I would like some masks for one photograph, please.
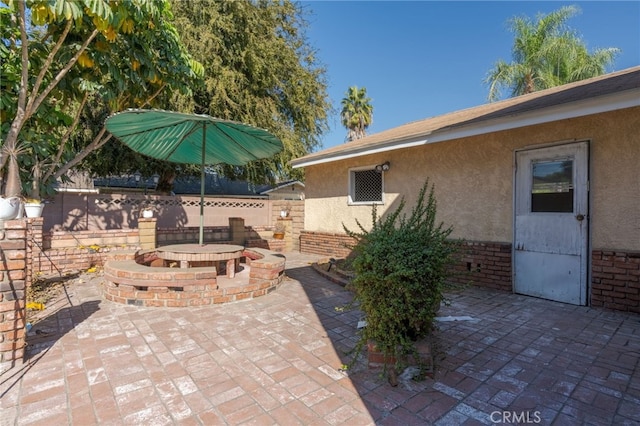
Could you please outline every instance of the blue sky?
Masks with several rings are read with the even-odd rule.
[[[581,35],[589,51],[599,48],[614,47],[622,49],[611,70],[615,71],[640,65],[640,1],[590,1],[586,2],[530,1],[338,1],[316,0],[301,2],[309,14],[308,40],[318,51],[319,59],[327,69],[329,95],[336,112],[329,120],[331,131],[324,136],[322,149],[343,143],[346,132],[339,122],[340,101],[350,86],[366,87],[373,106],[373,124],[367,131],[371,134],[417,120],[486,103],[488,89],[482,80],[498,58],[510,62],[513,34],[509,31],[507,22],[511,17],[524,15],[535,18],[538,13],[546,14],[565,5],[577,5],[582,12],[568,21],[569,26]]]

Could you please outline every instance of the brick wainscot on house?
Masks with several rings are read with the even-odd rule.
[[[465,280],[471,279],[475,284],[576,305],[590,305],[640,313],[640,66],[583,81],[410,123],[296,159],[292,163],[294,167],[306,169],[305,223],[300,239],[301,251],[342,258],[349,252],[342,244],[348,240],[342,226],[357,231],[356,219],[366,226],[371,226],[371,203],[377,203],[379,215],[394,210],[403,196],[411,207],[426,177],[435,187],[439,219],[454,227],[453,237],[465,239],[464,251],[458,268],[472,272]]]

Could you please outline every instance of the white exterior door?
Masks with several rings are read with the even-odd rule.
[[[514,243],[513,251],[514,267],[514,292],[577,305],[587,305],[588,237],[589,222],[588,209],[588,142],[581,142],[516,152]]]

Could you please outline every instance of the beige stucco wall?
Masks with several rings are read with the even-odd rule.
[[[349,206],[347,202],[349,168],[391,162],[391,168],[384,176],[385,204],[377,209],[379,213],[395,208],[404,194],[410,207],[426,177],[435,185],[440,220],[454,226],[454,236],[476,241],[512,242],[514,151],[521,148],[572,141],[587,140],[591,141],[591,215],[592,247],[600,249],[640,250],[640,107],[631,109],[509,131],[439,143],[306,167],[305,230],[343,233],[343,224],[352,229],[356,230],[356,219],[366,226],[371,225],[371,206]]]

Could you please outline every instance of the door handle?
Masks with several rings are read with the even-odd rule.
[[[582,214],[578,214],[577,216],[576,214],[576,219],[581,222],[582,221],[584,220],[585,216]]]

